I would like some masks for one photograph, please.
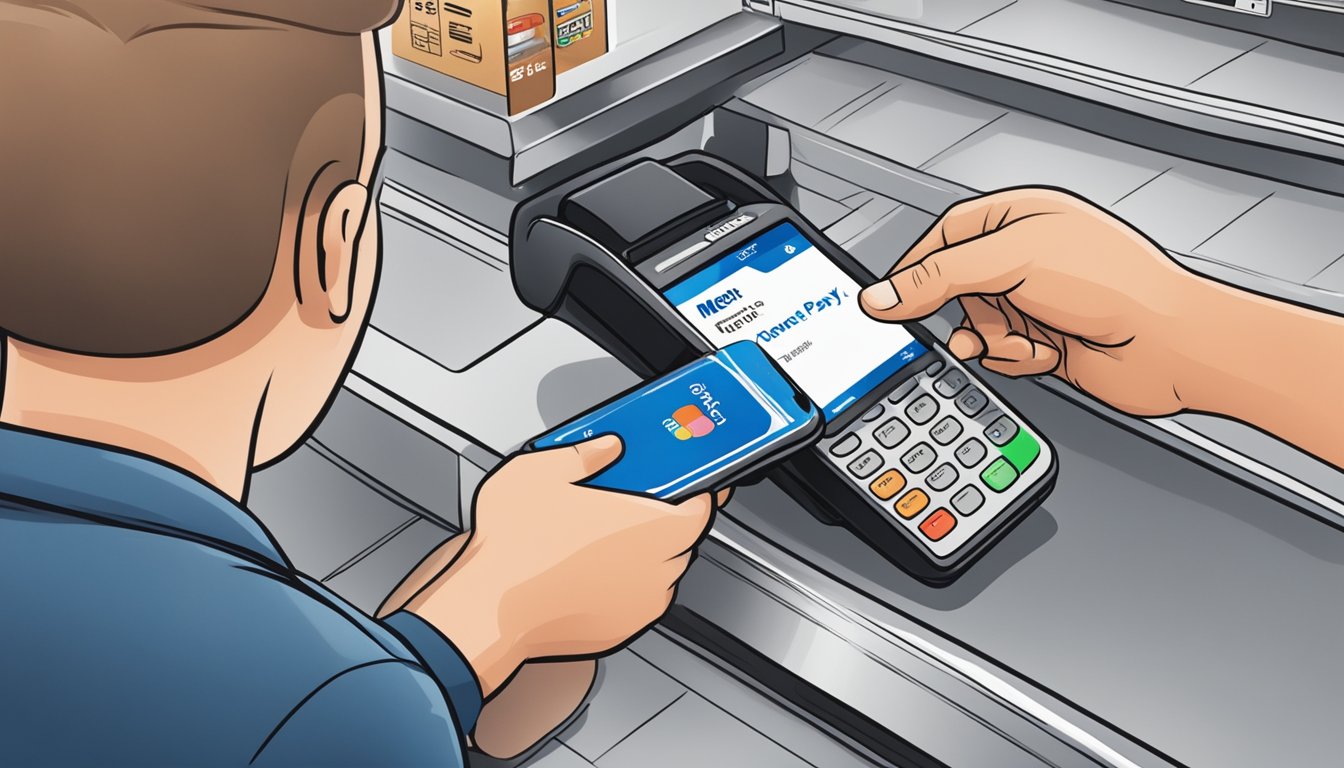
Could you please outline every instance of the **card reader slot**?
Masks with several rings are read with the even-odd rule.
[[[685,237],[688,232],[706,228],[730,216],[735,209],[734,205],[726,200],[714,200],[674,220],[650,234],[628,249],[625,254],[626,260],[635,267]]]

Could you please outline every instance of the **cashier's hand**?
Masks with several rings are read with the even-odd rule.
[[[604,437],[573,446],[519,455],[502,466],[482,486],[475,504],[475,527],[462,554],[441,577],[410,601],[406,607],[439,629],[469,659],[487,696],[528,660],[600,655],[618,647],[660,618],[667,609],[718,504],[726,501],[726,493],[716,499],[707,494],[674,505],[632,495],[593,489],[577,484],[615,461],[622,451],[619,438]]]
[[[886,321],[910,321],[930,315],[952,299],[960,299],[966,318],[948,341],[952,352],[963,359],[979,358],[986,369],[1010,376],[1054,374],[1112,406],[1139,416],[1167,415],[1184,409],[1176,379],[1180,317],[1198,313],[1204,294],[1197,289],[1198,278],[1182,268],[1143,235],[1101,209],[1067,193],[1044,189],[1014,189],[966,201],[951,208],[895,266],[886,279],[863,291],[862,302],[868,314]]]

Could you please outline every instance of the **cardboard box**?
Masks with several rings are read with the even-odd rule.
[[[557,73],[563,73],[599,57],[608,51],[608,34],[606,0],[553,0],[554,9],[553,40]]]
[[[393,54],[506,97],[510,116],[549,100],[555,93],[555,56],[551,38],[554,28],[554,18],[550,0],[407,0],[393,27]]]

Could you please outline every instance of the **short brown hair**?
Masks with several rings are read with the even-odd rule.
[[[196,345],[229,329],[256,307],[274,271],[282,215],[297,208],[306,194],[324,195],[357,174],[363,139],[364,72],[360,34],[390,21],[400,0],[217,0],[211,3],[164,0],[0,0],[0,236],[0,332],[44,347],[92,355],[123,356],[158,354]],[[325,189],[309,187],[320,173]]]

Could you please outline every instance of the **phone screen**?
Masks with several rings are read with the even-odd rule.
[[[768,230],[752,242],[710,263],[663,292],[670,303],[717,347],[747,339],[758,342],[821,408],[827,419],[834,418],[928,350],[901,325],[878,322],[866,315],[858,305],[859,285],[789,222]]]
[[[532,446],[543,449],[567,445],[610,433],[622,437],[625,453],[616,463],[586,482],[590,486],[643,493],[666,499],[706,478],[752,458],[756,451],[796,425],[799,420],[771,399],[728,354],[721,352],[694,363],[617,400],[535,441]],[[770,363],[755,350],[738,349],[756,354],[765,367]]]

